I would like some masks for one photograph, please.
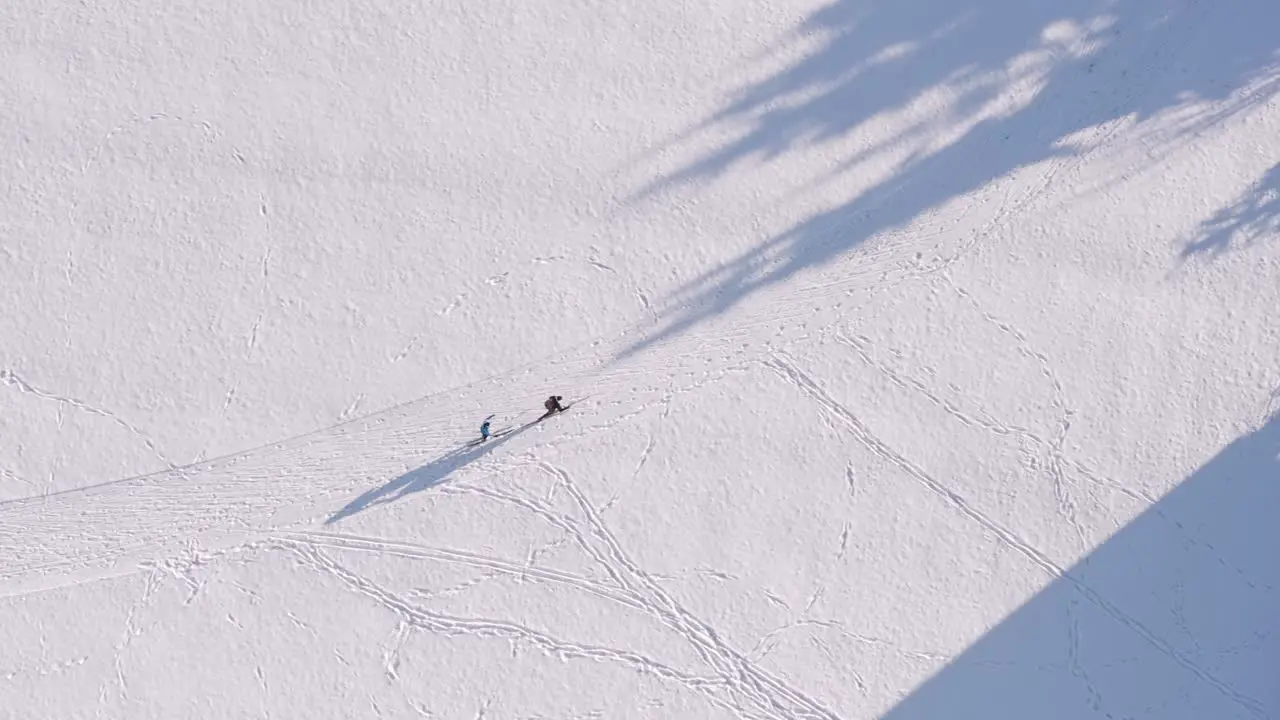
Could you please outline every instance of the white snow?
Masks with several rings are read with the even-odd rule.
[[[1280,717],[1280,524],[1280,8],[1272,0],[1051,2],[1015,0],[464,3],[14,3],[0,13],[0,718],[707,718],[1259,719]],[[566,414],[532,426],[552,392],[576,403]],[[507,435],[467,447],[490,412]]]

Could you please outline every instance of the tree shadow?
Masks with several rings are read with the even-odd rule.
[[[836,161],[836,169],[815,184],[864,175],[863,160],[892,156],[892,172],[838,206],[810,218],[675,290],[662,304],[667,308],[656,331],[620,353],[623,358],[728,310],[750,294],[841,258],[871,237],[903,227],[924,214],[1022,168],[1047,161],[1072,159],[1104,142],[1116,121],[1146,119],[1177,108],[1177,134],[1185,139],[1228,114],[1266,101],[1280,90],[1276,27],[1280,27],[1280,5],[1270,0],[1239,0],[1228,13],[1210,3],[1168,0],[1095,0],[1077,3],[1016,0],[898,0],[894,2],[840,0],[811,15],[788,42],[818,42],[818,48],[787,69],[753,87],[673,144],[708,130],[743,129],[739,137],[644,188],[634,199],[642,199],[681,183],[710,182],[745,161],[765,162],[794,150],[819,149],[833,140],[857,142],[858,150]]]
[[[1275,557],[1280,545],[1280,525],[1274,517],[1280,502],[1280,418],[1278,414],[1259,430],[1239,438],[966,650],[884,716],[888,720],[949,717],[994,720],[1118,718],[1158,717],[1167,720],[1280,718],[1280,564]]]
[[[1240,249],[1249,247],[1264,238],[1280,234],[1280,163],[1276,163],[1248,193],[1233,205],[1220,211],[1202,225],[1196,239],[1188,243],[1182,254],[1184,259],[1196,255],[1219,255],[1234,247]]]
[[[408,472],[381,486],[365,492],[326,520],[325,525],[333,524],[378,505],[396,502],[409,495],[440,484],[454,473],[483,457],[540,422],[543,417],[504,432],[495,433],[487,442],[470,442],[425,465]]]

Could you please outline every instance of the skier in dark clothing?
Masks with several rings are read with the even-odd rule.
[[[489,419],[485,419],[480,428],[481,436],[483,441],[487,441],[490,436],[490,428],[491,424]]]
[[[544,406],[547,411],[543,417],[546,417],[557,412],[565,411],[565,409],[560,403],[562,396],[556,395],[551,396],[545,401]]]

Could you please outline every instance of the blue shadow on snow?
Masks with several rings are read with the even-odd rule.
[[[1202,225],[1196,239],[1188,244],[1183,253],[1184,258],[1200,254],[1219,255],[1234,247],[1239,248],[1248,247],[1265,238],[1280,235],[1280,163],[1276,163],[1237,203],[1221,210]]]
[[[753,293],[789,279],[799,272],[835,263],[874,235],[903,227],[926,213],[1022,168],[1056,158],[1071,159],[1093,147],[1060,142],[1074,136],[1106,137],[1106,124],[1122,120],[1142,120],[1172,109],[1183,111],[1173,120],[1171,144],[1192,141],[1197,133],[1237,112],[1269,101],[1280,89],[1280,1],[1240,0],[1229,5],[1185,0],[898,0],[891,2],[840,0],[812,14],[794,33],[795,42],[819,40],[817,48],[783,71],[742,91],[728,106],[667,145],[676,145],[708,129],[732,130],[736,138],[644,188],[633,200],[652,196],[679,184],[711,181],[747,160],[766,161],[793,151],[849,136],[880,115],[901,111],[928,92],[948,88],[943,124],[963,129],[955,139],[936,145],[938,122],[920,119],[892,137],[833,158],[827,182],[858,174],[861,161],[912,143],[921,148],[898,165],[894,175],[828,211],[817,214],[689,282],[664,299],[656,331],[619,353],[622,359],[725,312]],[[1002,99],[1017,82],[1033,82],[1040,88],[1025,106],[1014,106]],[[1094,46],[1092,53],[1073,53],[1073,37]]]
[[[1168,720],[1220,720],[1280,718],[1280,520],[1280,418],[1278,414],[1260,429],[1236,440],[914,691],[885,716],[886,720],[957,718],[989,720],[1117,720],[1137,718]]]

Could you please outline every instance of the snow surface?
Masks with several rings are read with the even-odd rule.
[[[0,7],[0,718],[785,718],[1280,719],[1280,321],[1280,7],[1272,0],[942,1],[547,3],[54,3],[13,0]],[[531,425],[551,392],[577,403],[564,415]],[[508,435],[468,447],[486,414]]]

